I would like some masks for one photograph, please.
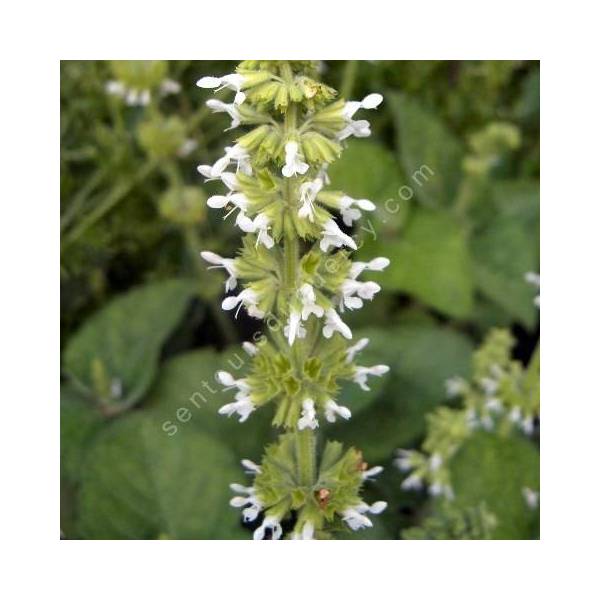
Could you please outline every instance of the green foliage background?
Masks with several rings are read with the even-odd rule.
[[[236,323],[220,310],[223,278],[200,263],[199,249],[207,248],[229,257],[238,246],[237,231],[204,206],[213,184],[203,185],[194,166],[214,162],[237,131],[223,133],[228,120],[205,109],[206,92],[194,86],[199,75],[231,73],[235,62],[171,61],[152,66],[157,74],[181,83],[180,93],[154,99],[148,107],[131,107],[105,91],[106,82],[144,71],[138,64],[97,61],[62,61],[61,70],[61,529],[65,538],[118,539],[246,539],[251,536],[228,503],[230,481],[244,481],[239,459],[260,460],[262,447],[271,439],[270,414],[262,410],[242,425],[215,414],[227,398],[214,381],[216,369],[234,369],[244,357],[239,344],[256,330],[256,322],[241,315]],[[370,305],[347,317],[356,337],[371,338],[363,363],[383,362],[391,366],[391,373],[365,394],[356,387],[343,388],[341,403],[353,409],[352,421],[328,427],[327,436],[360,448],[369,464],[384,464],[386,472],[370,487],[374,499],[387,499],[389,508],[373,529],[352,538],[536,537],[538,517],[513,504],[521,473],[538,473],[537,440],[521,436],[501,441],[485,434],[472,439],[456,458],[452,468],[460,491],[452,508],[439,508],[424,495],[400,490],[403,475],[390,465],[394,449],[417,447],[425,434],[425,414],[445,401],[444,380],[455,375],[469,376],[472,351],[492,326],[510,327],[518,340],[516,357],[527,363],[537,341],[539,327],[533,287],[524,281],[524,272],[539,271],[539,63],[526,61],[351,61],[323,63],[323,78],[348,98],[360,98],[372,91],[384,93],[384,105],[368,115],[374,132],[370,140],[353,140],[330,172],[333,185],[354,197],[374,200],[379,208],[354,230],[360,240],[359,258],[388,256],[393,264],[379,279],[383,290]],[[188,155],[179,153],[186,138],[198,143]]]

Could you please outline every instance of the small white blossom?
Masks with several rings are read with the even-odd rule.
[[[228,296],[223,300],[222,305],[223,310],[231,310],[237,307],[236,314],[235,313],[236,319],[242,305],[244,305],[249,315],[257,318],[261,318],[264,316],[264,312],[258,309],[258,296],[252,289],[246,288],[241,293],[236,296]]]
[[[276,540],[280,539],[282,535],[282,528],[280,524],[278,519],[274,516],[266,516],[263,522],[260,527],[255,530],[253,536],[253,540],[264,540],[267,530],[271,531],[271,539]]]
[[[359,109],[376,109],[380,105],[383,100],[383,95],[376,93],[372,93],[364,97],[362,101],[347,101],[343,110],[343,114],[346,119],[351,119]]]
[[[397,456],[394,460],[394,465],[404,472],[410,471],[414,466],[412,462],[413,451],[402,449],[397,450]]]
[[[226,390],[236,388],[240,391],[247,392],[251,390],[250,386],[245,379],[235,379],[230,373],[226,371],[221,370],[216,373],[217,379],[221,385],[225,386]]]
[[[373,478],[380,474],[384,470],[382,466],[375,466],[367,470],[362,473],[362,477],[363,481],[369,481],[373,480]]]
[[[379,292],[381,288],[376,282],[359,282],[353,279],[347,279],[342,282],[340,289],[341,296],[339,303],[340,311],[344,312],[344,307],[351,310],[363,307],[363,300],[372,300],[375,294]]]
[[[383,257],[377,257],[368,262],[353,262],[350,269],[349,274],[349,278],[356,279],[364,270],[372,271],[376,271],[380,272],[389,266],[390,262],[389,258]]]
[[[255,356],[259,351],[259,347],[254,344],[250,342],[246,341],[245,340],[242,344],[242,346],[243,350],[250,356]]]
[[[177,151],[177,156],[181,158],[185,158],[191,154],[198,146],[198,142],[195,140],[187,137]]]
[[[197,86],[204,89],[214,89],[218,91],[225,88],[232,90],[236,92],[234,103],[238,105],[243,103],[246,96],[241,90],[245,83],[245,78],[241,75],[236,73],[234,74],[230,74],[220,77],[206,76],[199,79],[196,83]]]
[[[301,206],[298,212],[298,216],[301,218],[308,218],[310,222],[314,222],[314,202],[317,195],[323,187],[323,177],[317,177],[316,179],[304,183],[300,185],[300,196]]]
[[[371,367],[356,366],[353,381],[359,385],[364,391],[369,391],[370,389],[367,384],[367,377],[370,375],[379,377],[390,371],[389,366],[385,365],[376,365]]]
[[[348,420],[351,416],[351,411],[347,407],[341,406],[331,399],[329,399],[325,404],[325,415],[328,422],[332,423],[336,421],[337,416],[339,416],[346,420]]]
[[[352,339],[352,333],[349,327],[341,319],[334,309],[330,309],[325,312],[326,322],[323,328],[323,334],[325,338],[331,338],[334,332],[337,331],[344,337],[347,339]]]
[[[240,417],[239,422],[245,422],[250,415],[256,408],[250,398],[250,397],[241,392],[235,395],[237,401],[223,405],[219,410],[218,413],[229,417],[237,413]]]
[[[230,127],[225,131],[236,128],[241,124],[241,117],[237,105],[233,103],[228,104],[222,101],[215,99],[208,99],[206,104],[214,113],[218,113],[223,112],[228,114],[231,119],[231,123]]]
[[[284,328],[284,335],[286,335],[290,346],[293,345],[296,338],[304,338],[306,335],[306,330],[301,324],[301,314],[297,311],[292,310],[288,320],[288,324]]]
[[[181,85],[177,82],[171,79],[166,79],[161,82],[160,87],[160,91],[163,96],[174,94],[178,94],[181,90]]]
[[[367,346],[369,342],[369,338],[361,338],[357,343],[350,347],[346,351],[346,362],[350,363],[354,360],[355,356],[360,352]]]
[[[421,489],[423,484],[421,477],[413,473],[402,482],[401,487],[404,490],[417,490]]]
[[[256,244],[262,243],[265,247],[269,249],[273,247],[274,241],[270,234],[268,233],[270,220],[268,216],[263,213],[260,213],[254,218],[253,223],[254,230],[257,234],[257,240]]]
[[[282,170],[283,177],[292,177],[298,174],[303,175],[308,171],[309,165],[301,159],[301,156],[299,150],[298,143],[294,141],[288,141],[285,146],[285,164]]]
[[[465,392],[467,385],[466,381],[463,378],[456,376],[450,378],[445,381],[446,394],[450,398],[458,397]]]
[[[302,408],[301,417],[298,421],[297,425],[299,430],[302,430],[306,428],[309,428],[313,430],[318,427],[318,421],[316,418],[316,412],[313,400],[309,399],[305,399],[302,404]]]
[[[429,467],[432,472],[436,471],[440,468],[443,463],[443,459],[441,455],[440,455],[436,453],[430,457],[429,462]]]
[[[359,138],[369,137],[371,135],[370,124],[368,121],[364,120],[353,121],[351,120],[345,128],[340,131],[337,135],[337,138],[340,142],[352,136]]]
[[[536,287],[539,292],[540,286],[540,274],[532,272],[527,272],[524,277],[526,282]],[[540,297],[539,293],[534,299],[534,303],[538,308],[540,305]]]
[[[320,242],[320,250],[326,253],[331,245],[332,246],[339,248],[345,245],[357,251],[357,245],[351,237],[343,233],[332,218],[325,222],[323,233],[323,237]]]
[[[363,502],[347,509],[342,512],[342,517],[351,529],[355,531],[367,527],[372,527],[372,522],[364,513],[379,514],[387,507],[387,502],[379,501],[370,506]]]
[[[306,283],[300,287],[298,291],[302,304],[302,309],[301,314],[302,320],[307,320],[311,314],[315,314],[316,317],[321,318],[324,313],[324,309],[316,303],[316,295],[313,288],[310,284]]]
[[[244,522],[250,522],[255,520],[263,507],[261,503],[255,495],[255,491],[253,487],[246,487],[236,483],[231,483],[230,487],[233,492],[245,495],[235,496],[230,500],[230,504],[232,507],[239,508],[245,507],[242,512]]]
[[[521,489],[526,503],[529,508],[533,510],[537,508],[539,503],[539,493],[529,488],[525,487]]]
[[[206,251],[202,251],[201,256],[204,260],[214,265],[207,269],[224,268],[230,277],[226,280],[225,287],[225,291],[228,292],[234,289],[237,285],[237,272],[234,265],[236,259],[224,258],[214,252]]]
[[[225,155],[219,159],[207,170],[207,165],[201,165],[197,168],[201,174],[209,173],[208,179],[219,179],[221,175],[229,166],[233,162],[237,163],[236,172],[241,171],[249,176],[253,173],[250,164],[250,158],[248,152],[238,143],[233,146],[225,148]]]
[[[498,390],[499,384],[495,379],[485,377],[480,380],[481,387],[486,395],[493,395]]]
[[[377,208],[372,202],[366,199],[361,199],[355,200],[348,196],[342,196],[339,201],[339,205],[344,224],[350,227],[354,221],[359,219],[362,215],[359,209],[366,211],[373,211]]]
[[[261,469],[259,465],[248,459],[243,459],[242,458],[241,463],[245,470],[245,473],[250,474],[257,474],[261,473]]]

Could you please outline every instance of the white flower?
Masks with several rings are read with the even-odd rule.
[[[246,341],[245,340],[242,344],[242,346],[243,350],[250,356],[255,356],[259,351],[259,347],[254,344],[250,342]]]
[[[248,459],[243,459],[240,461],[245,470],[245,473],[250,474],[257,474],[261,473],[261,469],[259,465]]]
[[[515,406],[511,410],[509,414],[509,420],[514,423],[517,423],[521,421],[521,410],[520,408]]]
[[[325,338],[331,338],[334,332],[337,331],[344,337],[347,339],[352,339],[352,333],[349,327],[341,319],[334,309],[328,309],[325,314],[326,322],[323,328],[323,334]]]
[[[314,180],[303,183],[300,187],[300,200],[302,204],[298,212],[298,216],[301,218],[308,218],[310,222],[314,222],[314,201],[317,195],[323,187],[323,178],[318,177]]]
[[[181,85],[177,82],[170,79],[166,79],[161,82],[160,87],[160,93],[164,96],[171,94],[178,94],[181,90]]]
[[[241,75],[236,73],[218,77],[206,76],[199,79],[196,83],[197,86],[204,89],[216,89],[215,92],[225,88],[230,89],[236,92],[234,103],[238,105],[243,103],[246,96],[241,90],[241,89],[245,83],[245,78]]]
[[[261,318],[264,316],[264,312],[258,309],[258,296],[252,289],[246,288],[241,293],[236,296],[228,296],[223,300],[222,305],[223,310],[231,310],[237,307],[236,314],[236,319],[242,305],[244,305],[249,315],[257,318]]]
[[[493,395],[498,389],[499,385],[496,380],[489,378],[485,377],[480,379],[480,383],[481,387],[486,395]]]
[[[288,323],[284,328],[284,333],[287,337],[289,345],[293,345],[295,338],[304,338],[306,335],[306,329],[301,326],[301,314],[297,311],[291,311],[289,316]]]
[[[438,482],[434,482],[429,486],[428,490],[431,495],[435,497],[443,495],[448,499],[451,500],[454,496],[453,492],[451,487],[447,485],[443,485],[442,483]]]
[[[349,278],[356,279],[364,270],[377,271],[382,272],[388,265],[389,267],[390,261],[387,257],[377,257],[368,262],[353,262],[350,269],[349,274]]]
[[[124,97],[126,89],[123,83],[116,80],[112,80],[105,83],[105,90],[107,94],[120,97]]]
[[[491,397],[486,400],[485,405],[486,407],[489,411],[497,413],[502,412],[503,407],[500,399],[495,397]]]
[[[380,377],[386,373],[390,370],[389,366],[385,365],[376,365],[371,367],[356,366],[353,381],[359,385],[363,390],[367,391],[371,390],[370,389],[367,384],[367,379],[368,375]]]
[[[225,386],[226,390],[236,388],[240,391],[247,392],[251,390],[250,386],[245,379],[240,379],[236,380],[230,373],[226,371],[221,370],[216,373],[216,377],[219,382],[224,386]]]
[[[322,252],[328,252],[329,246],[333,246],[339,248],[345,245],[357,251],[357,245],[351,237],[343,233],[333,219],[330,219],[325,222],[323,232],[323,237],[320,242],[320,248]]]
[[[526,282],[536,287],[539,292],[540,286],[540,274],[532,272],[527,272],[524,277]],[[534,303],[538,308],[540,305],[540,297],[539,293],[534,299]]]
[[[371,135],[370,124],[367,120],[360,120],[358,121],[350,121],[347,126],[338,133],[336,137],[340,142],[351,136],[359,138],[369,137]]]
[[[292,177],[298,174],[304,175],[309,168],[309,165],[302,160],[297,142],[293,141],[288,141],[285,146],[285,164],[282,170],[282,174],[286,177]]]
[[[534,429],[534,421],[532,416],[528,416],[521,421],[521,428],[526,435],[530,435],[533,433]]]
[[[221,174],[227,169],[232,161],[237,163],[236,173],[239,170],[248,175],[252,175],[252,170],[250,164],[248,152],[239,144],[235,144],[234,146],[225,148],[225,155],[216,161],[209,169],[209,179],[213,179],[220,178]],[[207,173],[206,169],[207,165],[202,165],[197,168],[201,174]]]
[[[381,288],[376,282],[361,282],[351,279],[347,279],[342,282],[340,290],[341,295],[339,303],[340,311],[344,312],[344,307],[351,310],[363,307],[363,300],[372,300],[375,294],[379,292]]]
[[[378,475],[384,470],[382,466],[375,466],[367,470],[362,473],[362,477],[363,481],[369,481],[371,480]]]
[[[305,399],[302,404],[302,408],[301,417],[298,421],[297,425],[299,430],[302,430],[306,428],[309,428],[313,430],[318,427],[318,422],[316,418],[316,413],[314,405],[314,401],[310,399]]]
[[[526,487],[522,488],[522,493],[526,502],[527,506],[532,510],[538,507],[539,501],[539,492],[534,491],[529,488]]]
[[[397,450],[397,456],[394,460],[394,465],[404,472],[410,471],[414,466],[412,461],[413,451],[402,449]]]
[[[446,393],[449,398],[453,398],[459,396],[464,393],[467,385],[466,381],[462,377],[455,376],[446,380],[445,383]]]
[[[187,137],[177,151],[177,156],[183,158],[189,156],[198,146],[198,142],[195,140]]]
[[[441,466],[443,462],[442,456],[436,453],[435,453],[430,457],[429,462],[429,467],[432,472],[434,472],[438,470]]]
[[[282,534],[282,528],[280,524],[278,519],[274,516],[267,516],[263,521],[262,525],[254,531],[253,538],[255,540],[264,540],[267,530],[271,530],[271,539],[276,540],[280,539]]]
[[[218,413],[222,415],[226,415],[229,417],[237,413],[240,417],[239,422],[245,422],[250,415],[255,409],[255,407],[249,396],[248,396],[242,392],[238,392],[235,397],[237,401],[223,405],[219,410]]]
[[[105,86],[105,91],[110,95],[116,96],[124,99],[126,104],[130,106],[147,106],[151,100],[151,92],[147,89],[140,90],[132,88],[127,88],[122,82],[116,81],[108,81]]]
[[[298,293],[302,303],[302,309],[301,314],[302,320],[307,320],[311,314],[315,314],[316,317],[321,318],[324,313],[324,309],[316,303],[316,296],[313,288],[310,284],[306,283],[300,287]]]
[[[351,416],[351,411],[347,407],[341,406],[331,399],[329,399],[325,404],[325,415],[328,422],[332,423],[336,421],[337,416],[339,416],[346,420],[348,420]]]
[[[422,481],[421,477],[415,474],[413,474],[408,477],[402,482],[401,487],[404,490],[418,490],[422,488]]]
[[[223,112],[228,114],[231,119],[231,126],[225,130],[233,129],[239,126],[241,122],[241,117],[237,105],[233,103],[228,104],[222,101],[215,99],[208,99],[206,104],[214,113],[218,113]]]
[[[387,502],[379,501],[370,506],[363,502],[347,509],[342,512],[343,519],[351,529],[355,531],[367,527],[372,527],[372,522],[364,513],[379,514],[387,507]]]
[[[253,223],[254,232],[258,233],[257,234],[257,238],[256,245],[262,243],[265,247],[269,249],[273,247],[274,241],[272,237],[268,234],[270,220],[268,216],[263,213],[260,213],[254,218]]]
[[[366,211],[373,211],[377,208],[371,201],[364,199],[355,200],[348,196],[342,196],[339,201],[340,209],[344,224],[349,227],[352,226],[353,221],[358,220],[362,215],[359,209]]]
[[[301,535],[301,539],[304,540],[310,540],[314,539],[314,524],[310,521],[306,521],[303,527]]]
[[[214,265],[207,269],[223,268],[226,270],[229,276],[225,284],[225,291],[228,292],[234,289],[237,285],[237,272],[234,265],[236,259],[224,258],[214,252],[206,251],[202,251],[201,256],[204,260]]]
[[[261,503],[255,495],[255,491],[253,487],[246,487],[236,483],[230,484],[230,489],[234,492],[240,494],[245,494],[245,496],[235,496],[230,500],[230,504],[232,507],[239,508],[245,507],[242,512],[244,522],[249,522],[254,521],[262,509],[263,507]]]
[[[369,342],[369,338],[361,338],[357,343],[350,347],[346,351],[346,362],[350,363],[353,361],[355,356],[367,346]]]
[[[351,119],[360,108],[369,110],[377,108],[383,100],[383,95],[376,93],[368,94],[362,101],[347,101],[343,110],[343,114],[346,119]]]

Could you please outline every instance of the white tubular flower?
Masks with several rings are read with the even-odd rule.
[[[255,491],[253,487],[246,487],[236,483],[230,484],[230,489],[234,492],[240,494],[245,494],[245,496],[235,496],[230,501],[230,506],[237,508],[245,507],[242,512],[244,522],[249,522],[254,521],[262,509],[263,507],[261,503],[255,495]]]
[[[234,289],[237,285],[237,272],[234,266],[235,259],[225,258],[211,251],[202,251],[201,256],[204,260],[214,265],[207,269],[223,268],[228,272],[229,277],[225,283],[225,291],[228,292]]]
[[[532,272],[527,272],[524,277],[526,282],[536,287],[539,292],[540,286],[540,274]],[[534,303],[538,308],[540,305],[540,295],[538,294],[534,299]]]
[[[385,510],[387,506],[387,503],[383,501],[378,501],[369,506],[368,504],[363,502],[353,507],[348,508],[342,512],[343,519],[351,529],[355,531],[367,527],[372,527],[372,522],[364,513],[379,514]]]
[[[250,356],[255,356],[259,351],[259,347],[254,344],[250,342],[246,341],[245,340],[242,344],[242,346],[243,350]]]
[[[510,412],[509,415],[509,420],[513,423],[518,423],[520,422],[522,417],[521,413],[521,409],[518,407],[513,407]]]
[[[428,487],[428,491],[432,496],[437,497],[444,495],[447,499],[451,500],[454,496],[453,492],[451,487],[447,485],[443,485],[442,483],[438,482],[434,482]]]
[[[491,412],[497,413],[501,413],[503,409],[502,403],[500,399],[495,397],[489,397],[485,403],[486,408]]]
[[[376,365],[371,367],[356,366],[353,381],[358,384],[361,388],[366,391],[371,391],[367,384],[367,377],[370,375],[379,377],[390,371],[389,366],[385,365]]]
[[[401,487],[404,490],[418,490],[422,488],[423,484],[421,477],[416,474],[413,474],[408,477],[402,482]]]
[[[261,243],[268,249],[272,248],[274,244],[274,240],[273,239],[268,232],[270,228],[269,224],[270,220],[268,216],[264,213],[260,213],[254,218],[253,223],[254,232],[258,233],[257,234],[257,238],[256,245]]]
[[[347,339],[352,339],[352,333],[349,327],[341,319],[334,309],[330,309],[325,312],[326,322],[323,328],[323,334],[325,338],[331,338],[334,332],[337,331],[344,337]]]
[[[289,345],[292,346],[296,338],[304,338],[306,335],[306,329],[301,326],[301,314],[297,311],[291,311],[289,318],[288,323],[284,328],[284,333],[287,337]]]
[[[313,288],[310,284],[306,283],[300,287],[298,293],[302,303],[302,307],[301,316],[302,320],[307,320],[311,314],[315,314],[316,317],[321,318],[324,314],[324,309],[316,303],[316,296]]]
[[[128,89],[124,88],[124,95],[125,103],[129,106],[146,106],[150,103],[151,99],[151,94],[149,90],[144,90]]]
[[[349,363],[353,361],[356,355],[360,352],[367,346],[369,342],[369,338],[361,338],[357,343],[350,347],[346,351],[346,362]]]
[[[368,110],[375,109],[380,105],[383,100],[383,96],[377,93],[373,93],[368,95],[360,101],[347,101],[343,110],[343,116],[349,121],[360,108]]]
[[[348,125],[337,134],[337,138],[340,142],[352,136],[359,138],[369,137],[371,135],[370,124],[367,120],[360,120],[358,121],[350,121]]]
[[[314,538],[314,524],[310,521],[306,521],[303,527],[301,534],[301,539],[304,540],[313,540]]]
[[[440,455],[436,453],[430,457],[429,462],[429,467],[432,472],[436,471],[440,468],[443,463],[443,459],[441,455]]]
[[[349,274],[349,278],[355,279],[365,270],[382,272],[390,264],[390,260],[385,257],[378,257],[368,262],[353,262],[350,269]]]
[[[382,466],[376,466],[367,470],[362,473],[362,477],[363,481],[371,481],[384,470]]]
[[[282,170],[283,177],[292,177],[298,174],[304,175],[309,170],[309,165],[302,160],[299,151],[298,143],[294,141],[288,141],[285,146],[285,164]]]
[[[239,423],[245,422],[250,415],[256,408],[250,398],[242,392],[238,392],[236,395],[236,401],[231,403],[226,404],[221,407],[218,412],[220,414],[229,417],[236,413],[240,416]]]
[[[347,279],[343,281],[340,290],[341,296],[339,306],[342,313],[346,307],[351,310],[363,307],[363,300],[372,300],[375,294],[379,292],[381,288],[376,282],[358,282],[352,279]]]
[[[282,528],[277,518],[273,516],[267,516],[263,521],[260,527],[255,530],[253,536],[253,540],[264,540],[267,530],[271,530],[271,539],[276,540],[280,539],[282,534]]]
[[[351,415],[351,411],[347,407],[341,406],[331,399],[329,399],[325,404],[325,414],[327,421],[331,423],[335,422],[338,416],[346,420],[350,419]]]
[[[177,151],[177,156],[181,158],[185,158],[191,154],[198,146],[198,142],[190,138],[186,138],[182,144]]]
[[[236,314],[235,312],[236,319],[242,305],[244,305],[249,315],[261,318],[264,316],[264,312],[258,309],[258,296],[252,289],[246,288],[241,293],[236,296],[230,296],[225,298],[222,303],[223,310],[231,310],[237,307]]]
[[[527,435],[531,435],[533,433],[534,429],[534,421],[532,416],[528,416],[521,421],[521,428],[523,432]]]
[[[241,119],[239,111],[235,103],[228,104],[216,99],[208,99],[206,105],[215,113],[223,112],[228,114],[231,119],[231,123],[230,127],[225,131],[236,128],[241,124]]]
[[[301,184],[300,189],[300,200],[302,204],[298,212],[298,216],[301,218],[308,218],[310,222],[314,222],[314,201],[317,195],[323,187],[324,180],[320,176],[315,179]]]
[[[249,392],[251,388],[245,379],[240,379],[236,380],[229,372],[221,370],[216,373],[216,377],[219,382],[227,389],[225,390],[236,388],[242,392]]]
[[[245,78],[239,74],[235,73],[220,77],[206,76],[199,79],[196,83],[197,86],[204,89],[214,89],[218,91],[225,88],[235,91],[236,95],[234,101],[236,105],[242,104],[247,96],[241,91],[241,89],[245,83]]]
[[[241,464],[244,468],[246,474],[251,474],[253,475],[261,473],[261,469],[259,465],[248,459],[241,459]]]
[[[533,510],[537,508],[539,503],[539,492],[534,491],[529,488],[525,487],[521,489],[523,496],[528,507]]]
[[[237,163],[236,172],[240,170],[247,175],[251,175],[252,171],[249,160],[249,153],[239,144],[235,144],[234,146],[225,148],[225,155],[216,161],[210,168],[210,179],[220,178],[221,174],[227,169],[232,161]]]
[[[329,219],[325,223],[323,231],[323,237],[320,242],[320,250],[326,253],[331,245],[332,246],[339,248],[345,245],[357,251],[357,245],[351,237],[343,233],[339,227],[333,219]]]
[[[318,427],[318,421],[316,418],[316,413],[314,403],[314,401],[310,399],[305,399],[302,404],[302,408],[301,417],[298,421],[297,425],[299,430],[302,430],[306,428],[309,428],[313,430]]]
[[[464,393],[466,389],[467,384],[465,380],[460,377],[456,376],[450,378],[445,381],[445,385],[446,393],[449,398],[457,397]]]
[[[498,389],[499,385],[496,380],[489,378],[485,377],[480,380],[481,387],[486,395],[493,395]]]
[[[412,458],[413,452],[409,450],[399,449],[397,452],[397,456],[392,463],[400,470],[404,472],[410,471],[413,467]]]
[[[124,97],[126,90],[125,85],[121,82],[116,80],[113,80],[106,82],[104,88],[107,94],[119,97]]]
[[[359,209],[366,211],[374,211],[376,208],[375,204],[366,199],[355,200],[348,196],[344,196],[339,200],[340,206],[340,211],[345,225],[351,227],[354,221],[359,219],[362,215]]]

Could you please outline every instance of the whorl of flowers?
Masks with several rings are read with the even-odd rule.
[[[254,532],[255,539],[278,538],[284,534],[280,523],[292,514],[297,515],[291,538],[327,537],[336,521],[354,530],[372,525],[367,513],[381,513],[386,503],[365,504],[359,495],[363,481],[381,471],[380,467],[369,469],[357,450],[342,451],[340,444],[328,441],[318,461],[314,433],[323,418],[328,422],[350,419],[351,411],[335,402],[341,380],[349,380],[368,390],[368,376],[381,376],[389,370],[386,365],[364,366],[355,364],[355,358],[369,340],[355,340],[342,315],[347,311],[359,309],[381,289],[376,282],[363,280],[365,273],[385,270],[390,260],[381,257],[365,262],[352,262],[349,252],[358,248],[348,229],[366,211],[376,210],[371,200],[352,198],[342,191],[328,190],[327,166],[338,159],[348,138],[369,136],[369,121],[354,118],[358,111],[376,109],[384,98],[373,93],[358,101],[338,100],[336,91],[317,80],[316,65],[310,61],[243,61],[232,75],[202,77],[196,84],[201,88],[229,92],[228,99],[210,98],[206,103],[214,113],[222,113],[230,119],[229,129],[248,126],[214,163],[199,165],[198,172],[208,180],[220,180],[224,191],[208,198],[208,207],[219,211],[245,235],[238,255],[227,259],[207,250],[201,254],[211,268],[223,268],[227,275],[222,309],[237,314],[243,309],[252,317],[266,321],[268,332],[257,344],[246,342],[244,348],[252,358],[247,373],[241,378],[225,371],[218,372],[220,384],[235,391],[234,400],[221,407],[219,413],[246,421],[254,411],[268,404],[273,406],[273,424],[289,431],[267,449],[262,465],[244,462],[255,477],[253,486],[232,485],[237,495],[231,505],[242,508],[244,519],[251,522],[264,512],[263,524]]]
[[[401,484],[404,490],[427,488],[432,496],[442,495],[451,500],[453,496],[449,462],[466,440],[477,430],[494,431],[503,436],[516,429],[529,436],[534,433],[539,410],[540,395],[539,380],[539,349],[534,355],[526,370],[520,362],[511,359],[511,351],[515,341],[507,330],[493,328],[482,345],[473,355],[473,378],[471,382],[459,377],[454,377],[446,381],[446,390],[449,398],[461,398],[461,406],[457,408],[441,407],[428,416],[428,431],[422,446],[422,451],[398,449],[395,465],[402,471],[410,473]]]

